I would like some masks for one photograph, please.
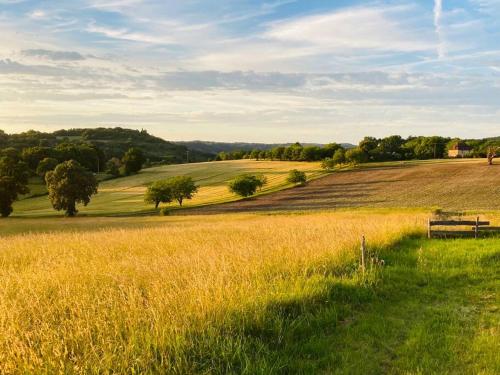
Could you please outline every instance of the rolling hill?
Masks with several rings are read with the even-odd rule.
[[[152,206],[144,204],[144,194],[148,183],[158,180],[178,175],[190,175],[200,187],[199,191],[193,200],[184,202],[187,207],[228,202],[239,198],[227,190],[227,181],[239,174],[246,173],[262,173],[268,178],[268,184],[257,194],[265,194],[291,185],[286,182],[287,173],[292,169],[297,169],[305,171],[309,177],[316,177],[324,173],[320,168],[319,163],[258,161],[250,160],[196,163],[160,166],[144,169],[138,174],[102,182],[99,187],[99,193],[93,197],[88,207],[79,207],[81,214],[100,215],[122,215],[152,212]],[[47,195],[20,200],[14,204],[14,216],[32,216],[61,215],[51,208]],[[172,202],[171,207],[177,207]]]
[[[217,206],[205,207],[199,211],[203,213],[213,212],[217,213],[247,211],[300,210],[359,207],[437,207],[450,210],[489,210],[500,209],[500,163],[489,167],[484,160],[440,161],[367,164],[358,169],[336,172],[311,182],[304,187],[289,189],[263,196]]]
[[[114,128],[87,128],[63,130],[59,130],[52,133],[47,133],[35,131],[29,131],[17,134],[8,134],[2,133],[0,139],[0,149],[10,147],[16,148],[20,151],[24,148],[39,146],[49,147],[53,147],[59,144],[68,142],[75,143],[85,142],[97,146],[103,154],[103,161],[109,160],[112,157],[121,157],[131,147],[136,147],[141,149],[144,153],[146,158],[153,162],[161,162],[171,164],[186,162],[188,157],[187,153],[189,150],[189,161],[206,161],[214,155],[194,150],[190,150],[184,145],[173,143],[151,135],[145,130],[135,130],[116,127]]]

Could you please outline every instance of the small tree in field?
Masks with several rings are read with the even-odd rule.
[[[267,182],[257,176],[248,174],[237,176],[237,177],[230,181],[228,185],[230,192],[234,193],[243,197],[248,197],[255,194],[257,188],[260,188]]]
[[[307,179],[306,174],[303,172],[296,169],[290,171],[288,176],[287,178],[287,182],[292,183],[298,185],[303,185],[306,183]]]
[[[46,181],[49,194],[49,199],[56,210],[65,210],[66,216],[73,217],[77,214],[76,204],[81,203],[85,206],[89,203],[92,195],[97,193],[98,183],[94,175],[74,160],[70,160],[59,164],[53,171],[49,171],[46,175]]]
[[[257,181],[257,188],[259,191],[266,185],[268,181],[266,176],[262,174],[260,174],[255,176],[254,176]]]
[[[177,176],[168,179],[164,181],[165,187],[170,189],[171,199],[173,200],[175,199],[181,207],[184,199],[192,199],[193,195],[198,191],[198,187],[195,184],[192,178],[188,176]]]
[[[493,165],[493,160],[496,156],[497,158],[497,153],[500,149],[500,147],[496,147],[492,146],[487,148],[487,155],[488,165]]]
[[[151,203],[155,204],[155,209],[157,209],[160,203],[168,203],[172,202],[172,193],[171,184],[167,181],[156,181],[151,184],[146,191],[145,200],[146,203]]]
[[[54,170],[59,163],[57,159],[53,158],[44,158],[44,159],[40,161],[36,170],[37,174],[44,179],[47,172]]]

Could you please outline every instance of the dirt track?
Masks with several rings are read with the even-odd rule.
[[[335,173],[311,182],[307,186],[293,188],[254,198],[225,204],[204,207],[186,211],[185,214],[202,213],[217,213],[251,211],[298,210],[356,207],[438,207],[451,210],[500,209],[500,165],[487,166],[485,162],[445,162],[437,163],[362,169]]]

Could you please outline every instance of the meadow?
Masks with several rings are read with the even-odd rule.
[[[417,211],[361,211],[263,215],[257,214],[134,218],[127,228],[114,227],[114,218],[52,219],[14,219],[9,222],[39,222],[39,231],[18,225],[14,230],[4,223],[0,229],[3,237],[0,255],[0,373],[291,373],[312,372],[349,373],[360,365],[368,370],[399,373],[403,370],[451,370],[455,359],[464,362],[464,369],[482,366],[491,374],[498,364],[492,351],[498,346],[495,309],[499,306],[494,292],[498,258],[498,239],[446,242],[419,240],[425,230],[426,213]],[[385,267],[372,266],[364,275],[359,270],[359,242],[362,234],[367,237],[370,252],[386,259]],[[467,347],[461,340],[474,337],[474,352],[466,351],[471,363],[460,357]],[[440,331],[449,341],[430,344]],[[470,305],[455,311],[463,302],[466,297]],[[418,363],[417,355],[426,357],[428,362]],[[467,330],[459,331],[464,321],[469,324]]]
[[[425,240],[426,222],[432,211],[421,202],[424,196],[446,203],[450,193],[443,194],[443,178],[449,175],[449,181],[489,182],[493,169],[480,169],[478,162],[433,162],[364,166],[323,177],[318,165],[309,163],[236,161],[150,168],[134,176],[104,182],[99,193],[80,218],[65,218],[48,207],[47,197],[28,198],[16,204],[17,215],[0,222],[0,373],[85,374],[89,373],[266,374],[315,373],[350,374],[499,373],[499,276],[500,240],[495,236],[477,240]],[[191,175],[203,187],[181,216],[137,215],[152,212],[141,200],[146,183],[180,173]],[[263,172],[270,182],[258,198],[214,206],[210,215],[203,215],[202,205],[236,199],[227,192],[226,181],[241,172]],[[470,201],[471,213],[500,226],[500,212],[494,210],[497,190],[478,186],[470,199],[467,183],[455,203]],[[363,208],[338,205],[336,210],[323,210],[340,202],[348,183],[370,186],[365,193],[385,197],[386,203],[370,209],[367,197]],[[284,190],[289,169],[304,169],[314,180],[306,186]],[[359,261],[361,235],[366,236],[369,254],[367,271],[361,272]],[[387,208],[398,193],[409,208]],[[226,213],[227,205],[249,205],[244,213]],[[264,211],[257,208],[262,198],[271,201]],[[426,181],[422,194],[408,193]],[[465,166],[458,175],[457,166]]]
[[[286,180],[289,170],[296,169],[306,172],[309,179],[314,179],[324,174],[319,163],[257,161],[252,160],[237,160],[206,163],[197,163],[162,166],[144,169],[135,175],[104,181],[100,183],[98,194],[93,197],[90,204],[86,207],[82,206],[78,208],[81,214],[97,216],[110,215],[125,215],[147,213],[152,213],[154,207],[144,203],[144,194],[148,183],[174,176],[185,175],[192,177],[200,188],[194,199],[185,201],[184,206],[190,207],[221,203],[239,199],[236,195],[230,193],[227,188],[227,182],[239,174],[247,173],[262,174],[267,177],[267,184],[256,195],[268,193],[291,186]],[[15,202],[13,216],[54,216],[62,214],[53,210],[47,197],[43,196],[25,199]],[[31,184],[32,190],[38,194],[44,191],[44,187],[39,184]],[[173,202],[170,207],[175,208],[176,206]]]

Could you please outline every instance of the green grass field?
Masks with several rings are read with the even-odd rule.
[[[268,184],[257,194],[265,194],[291,185],[286,182],[287,173],[292,169],[298,169],[306,172],[309,178],[315,178],[323,174],[318,163],[260,161],[246,160],[236,161],[186,164],[165,166],[145,169],[136,175],[100,182],[99,193],[93,197],[90,204],[86,207],[81,206],[78,208],[81,214],[97,216],[110,215],[128,215],[153,211],[153,206],[144,204],[144,194],[147,183],[177,175],[190,175],[200,187],[198,194],[190,201],[185,201],[184,207],[190,207],[227,202],[239,198],[227,190],[227,182],[238,174],[247,173],[262,173],[268,178]],[[39,216],[62,215],[52,209],[46,195],[22,200],[15,203],[13,216]],[[43,191],[43,187],[33,185],[36,192]],[[174,203],[168,206],[177,207]]]
[[[490,220],[493,225],[500,226],[500,211],[495,210],[496,185],[487,191],[481,183],[494,184],[496,169],[478,168],[477,161],[410,163],[406,166],[385,164],[332,174],[314,181],[307,186],[282,191],[288,171],[294,168],[306,170],[310,177],[320,177],[318,164],[240,161],[150,168],[135,176],[103,182],[98,195],[80,217],[66,218],[50,209],[47,197],[28,198],[16,203],[17,216],[0,221],[0,373],[81,374],[93,373],[264,374],[492,374],[500,373],[499,237],[451,240],[425,239],[426,222],[432,211],[424,206],[437,201],[470,208],[468,214]],[[236,199],[227,192],[226,183],[233,175],[246,172],[265,173],[270,183],[260,197],[236,203],[250,206],[245,213],[228,213],[221,209],[229,204],[213,205],[216,214],[202,215],[201,209],[183,211],[187,215],[136,215],[152,211],[142,201],[145,183],[173,175],[190,174],[202,187],[190,207]],[[349,186],[367,185],[366,195],[358,196],[363,207],[337,207],[332,203],[343,202]],[[359,269],[359,245],[361,236],[366,236],[369,256],[384,260],[384,265],[370,263],[365,274]],[[468,181],[451,202],[441,186],[448,175],[452,181]],[[391,208],[391,201],[403,202],[412,208]],[[267,210],[251,211],[264,200]],[[376,198],[380,204],[370,208],[368,203]]]
[[[498,291],[500,244],[499,238],[448,241],[423,239],[427,214],[420,210],[379,210],[283,214],[232,214],[200,216],[97,218],[57,218],[9,219],[1,222],[0,281],[0,373],[226,373],[267,374],[302,373],[367,374],[469,373],[497,374],[499,369],[499,306]],[[385,266],[369,266],[365,274],[359,271],[359,240],[362,234],[366,235],[369,253],[385,260]],[[490,213],[488,217],[496,226],[500,223],[500,214]]]

